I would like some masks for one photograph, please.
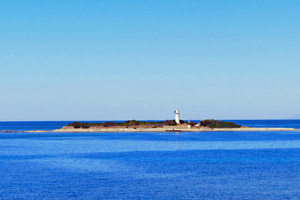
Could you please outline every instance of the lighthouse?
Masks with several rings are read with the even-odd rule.
[[[180,120],[179,111],[180,110],[176,109],[175,114],[175,122],[178,124],[180,124]]]

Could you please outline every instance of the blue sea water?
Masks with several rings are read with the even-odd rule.
[[[172,133],[53,133],[0,133],[0,199],[269,199],[300,199],[300,131],[260,132],[228,132]],[[49,130],[61,127],[70,122],[0,122],[1,130]],[[246,126],[263,127],[300,127],[300,120],[240,120],[235,122]]]

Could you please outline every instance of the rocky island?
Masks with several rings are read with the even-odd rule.
[[[232,122],[216,120],[211,119],[203,120],[198,123],[191,121],[186,122],[180,119],[179,114],[178,108],[175,112],[175,120],[155,121],[144,121],[130,120],[122,122],[107,122],[97,123],[75,122],[71,123],[59,129],[57,129],[49,132],[198,132],[219,131],[294,131],[299,129],[289,128],[255,128],[247,127],[236,124]],[[26,131],[29,132],[48,132],[50,131]]]
[[[60,129],[55,130],[52,132],[197,132],[220,131],[272,131],[297,130],[292,128],[254,128],[242,126],[236,124],[232,122],[228,122],[217,120],[209,119],[207,120],[203,120],[199,123],[195,123],[190,121],[188,122],[181,120],[177,124],[176,120],[154,121],[144,121],[130,120],[123,122],[114,122],[92,123],[74,122],[65,126]]]

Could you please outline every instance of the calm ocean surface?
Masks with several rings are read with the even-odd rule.
[[[58,128],[70,122],[0,122],[0,130],[16,130],[18,133],[0,133],[0,199],[267,199],[300,199],[300,131],[290,132],[229,132],[185,133],[23,133],[22,130],[50,130]],[[287,127],[300,128],[300,120],[230,120],[242,125],[256,127]]]

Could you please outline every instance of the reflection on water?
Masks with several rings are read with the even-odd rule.
[[[0,135],[0,199],[294,199],[300,199],[300,132],[211,132],[209,133],[77,133],[56,133],[30,134],[24,133]]]

